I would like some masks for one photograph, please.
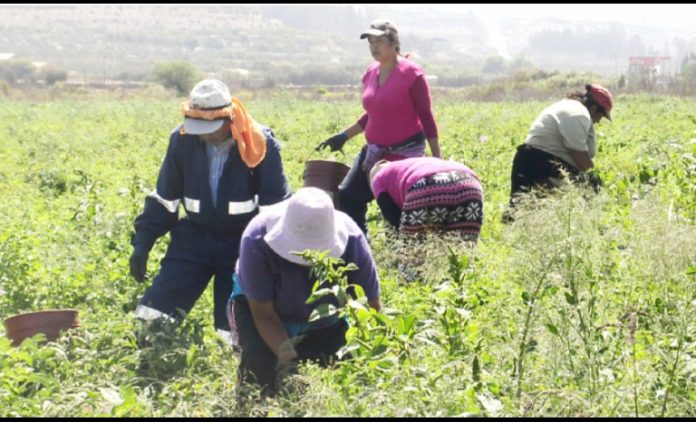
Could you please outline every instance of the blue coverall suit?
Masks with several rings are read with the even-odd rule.
[[[188,314],[214,275],[214,324],[216,329],[230,330],[225,311],[227,301],[232,291],[234,266],[238,258],[241,235],[247,224],[258,212],[258,206],[270,205],[288,198],[291,191],[284,173],[280,153],[280,145],[269,128],[264,127],[263,132],[266,136],[267,147],[265,159],[252,170],[243,162],[236,145],[232,145],[218,185],[217,206],[214,208],[209,181],[209,167],[205,143],[196,135],[180,135],[178,126],[171,134],[167,151],[158,176],[156,190],[146,197],[144,210],[134,221],[135,232],[131,240],[132,246],[143,245],[149,252],[158,238],[171,231],[171,240],[161,264],[160,271],[139,303],[180,320],[178,308]],[[178,207],[181,202],[187,214],[183,219],[178,219]]]

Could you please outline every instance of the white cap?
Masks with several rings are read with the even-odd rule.
[[[211,79],[205,79],[194,86],[189,97],[189,105],[192,109],[205,110],[212,110],[224,108],[231,104],[231,96],[228,88],[222,81]],[[184,120],[184,128],[187,134],[197,135],[213,133],[221,127],[224,121],[224,118],[213,120],[198,119],[187,117]]]

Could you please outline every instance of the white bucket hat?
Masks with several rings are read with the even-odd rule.
[[[220,109],[231,105],[231,96],[228,88],[222,81],[211,79],[205,79],[196,84],[192,90],[189,97],[189,105],[191,109],[206,110],[211,110]],[[196,119],[188,117],[184,118],[184,128],[187,134],[197,135],[213,133],[221,127],[224,121],[224,118],[213,120]]]
[[[328,194],[319,188],[311,187],[299,188],[283,205],[268,211],[271,215],[266,224],[267,234],[263,237],[271,249],[283,258],[291,262],[302,265],[309,264],[301,257],[290,252],[301,252],[307,249],[321,251],[328,250],[331,257],[339,258],[343,253],[346,247],[349,235],[347,220],[351,218],[344,213],[334,209],[332,201]]]

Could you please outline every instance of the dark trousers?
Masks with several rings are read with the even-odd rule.
[[[214,276],[214,325],[216,329],[230,330],[226,314],[226,305],[233,288],[234,265],[239,255],[239,246],[241,234],[229,235],[208,232],[193,226],[189,221],[183,220],[171,231],[171,241],[161,264],[160,270],[149,289],[145,293],[139,303],[181,320],[180,310],[188,314],[211,280]]]
[[[362,166],[367,150],[367,145],[365,145],[355,159],[350,169],[339,186],[337,195],[338,199],[338,208],[350,216],[360,228],[365,235],[367,235],[367,228],[366,217],[368,204],[374,198],[369,184],[368,175],[362,170]]]
[[[350,170],[346,175],[338,188],[338,209],[349,215],[367,236],[367,228],[366,217],[368,205],[374,198],[369,182],[369,174],[362,169],[362,165],[365,159],[367,151],[367,145],[364,145],[360,152],[356,157]],[[388,154],[393,152],[398,155],[398,149],[409,147],[419,143],[424,143],[426,140],[425,134],[421,131],[396,145],[383,150]]]
[[[240,384],[249,383],[256,383],[263,387],[267,393],[276,393],[275,385],[277,357],[262,338],[255,325],[247,299],[242,296],[234,299],[234,316],[241,349],[241,357],[238,374]],[[336,352],[347,343],[345,337],[348,326],[345,320],[339,319],[336,323],[327,327],[306,332],[300,342],[294,346],[300,360],[313,360],[322,366],[327,366],[333,359]]]
[[[586,176],[583,172],[565,161],[553,155],[525,144],[523,144],[517,147],[517,151],[513,160],[511,175],[510,207],[514,207],[514,199],[517,194],[528,192],[533,188],[553,188],[554,184],[550,180],[550,178],[562,178],[562,170],[566,172],[572,181],[578,181],[587,183],[597,189],[601,183],[598,178]]]

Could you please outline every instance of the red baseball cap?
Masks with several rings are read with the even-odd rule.
[[[613,104],[613,96],[609,90],[599,85],[593,84],[589,84],[585,86],[588,93],[589,93],[593,101],[601,107],[603,108],[606,118],[610,121],[612,121],[610,114]]]

